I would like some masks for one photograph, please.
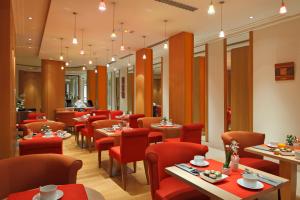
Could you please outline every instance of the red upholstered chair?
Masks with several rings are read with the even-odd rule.
[[[231,132],[226,132],[221,135],[224,145],[224,146],[230,144],[232,140],[236,140],[239,144],[240,149],[239,147],[240,164],[242,164],[259,170],[267,172],[276,175],[280,174],[279,173],[279,165],[271,161],[265,160],[263,160],[263,156],[256,155],[245,151],[243,149],[247,147],[259,145],[264,143],[265,135],[266,134],[260,133],[251,132],[243,131],[229,131]]]
[[[113,110],[115,111],[111,111],[110,114],[112,120],[115,120],[116,118],[116,116],[120,116],[123,115],[123,111],[121,110]]]
[[[5,159],[0,160],[0,175],[1,179],[0,184],[0,199],[6,198],[9,194],[34,189],[44,185],[53,184],[59,185],[68,184],[76,184],[77,174],[78,170],[80,170],[82,166],[82,161],[67,156],[55,154],[37,154],[35,155],[29,155],[16,157]]]
[[[106,137],[95,132],[94,137],[95,142],[95,146],[98,151],[98,163],[99,169],[101,166],[101,155],[102,151],[104,151],[108,150],[115,145],[114,144],[115,139],[112,137]],[[114,126],[112,125],[117,125],[120,123],[122,123],[122,120],[99,120],[94,122],[93,121],[92,125],[94,129],[107,128]]]
[[[19,154],[20,156],[24,155],[35,154],[44,154],[49,153],[62,154],[63,152],[63,148],[62,144],[63,142],[62,138],[56,137],[52,137],[54,138],[35,138],[31,140],[20,140],[19,145]]]
[[[97,115],[95,116],[99,115],[103,115],[107,117],[105,118],[108,119],[110,118],[110,110],[95,110],[90,113],[93,115]]]
[[[132,128],[138,128],[138,121],[137,123],[138,118],[142,118],[146,116],[143,114],[131,114],[133,115],[129,115],[129,126]]]
[[[185,200],[190,199],[205,200],[209,198],[204,195],[192,186],[188,185],[182,181],[177,178],[170,176],[165,172],[165,168],[180,163],[186,163],[193,159],[194,155],[205,155],[208,151],[208,147],[204,145],[191,143],[179,142],[172,142],[168,143],[162,143],[154,145],[149,146],[146,151],[146,159],[148,163],[150,183],[151,189],[152,200]]]
[[[41,129],[43,125],[45,125],[49,126],[52,131],[64,130],[65,128],[65,124],[61,122],[52,121],[46,120],[42,120],[40,121],[33,122],[25,124],[24,125],[24,131],[23,135],[27,135],[29,129],[35,133],[40,132]]]
[[[85,127],[85,123],[79,122],[75,122],[74,124],[74,128],[75,140],[78,144],[79,142],[79,133],[81,129]],[[75,112],[74,115],[75,118],[79,117],[83,117],[81,116],[86,115],[90,113],[88,112]]]
[[[84,129],[83,127],[80,131],[81,135],[81,145],[83,148],[84,142],[84,137],[86,137],[87,146],[89,151],[91,152],[91,147],[92,139],[94,139],[94,126],[93,128],[92,123],[95,121],[101,120],[105,120],[108,118],[104,115],[98,115],[94,116],[90,116],[86,125]]]
[[[160,117],[142,117],[144,118],[139,118],[137,119],[138,125],[141,128],[149,128],[150,130],[148,137],[149,137],[149,143],[154,143],[161,142],[163,136],[161,132],[153,130],[151,130],[151,124],[156,123],[161,123],[159,122],[163,119]]]
[[[202,134],[203,125],[201,124],[188,124],[190,125],[185,125],[183,126],[181,136],[178,138],[173,138],[165,139],[165,142],[188,142],[192,143],[201,144],[201,140]]]
[[[32,120],[35,119],[42,119],[47,116],[46,115],[45,113],[31,112],[29,114],[28,112],[27,119],[31,120],[30,119]]]
[[[134,163],[138,161],[144,161],[144,164],[147,181],[148,181],[147,165],[145,161],[145,152],[148,145],[148,137],[149,129],[143,128],[135,128],[137,129],[125,130],[122,132],[120,142],[120,146],[113,147],[109,150],[110,162],[110,168],[109,173],[111,177],[112,175],[113,159],[114,159],[121,164],[122,184],[125,191],[126,189],[127,167],[127,163],[129,163],[133,162]],[[136,168],[136,167],[135,163],[134,166],[134,172]]]

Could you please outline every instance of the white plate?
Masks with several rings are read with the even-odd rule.
[[[204,180],[208,181],[206,182],[215,183],[220,182],[226,179],[228,176],[224,174],[220,175],[222,176],[216,179],[213,179],[205,175],[204,175],[203,171],[201,174],[200,172],[200,177]]]
[[[237,180],[237,182],[239,185],[248,189],[258,190],[264,188],[264,184],[262,182],[258,181],[257,181],[255,186],[251,186],[246,184],[245,183],[243,179],[244,178],[241,178]]]
[[[209,162],[204,160],[203,163],[197,163],[193,160],[191,160],[190,163],[191,164],[195,166],[204,167],[208,166],[209,164]]]
[[[268,147],[273,148],[277,148],[278,146],[273,144],[269,144],[271,143],[267,144]]]
[[[56,198],[57,200],[63,197],[64,194],[62,190],[57,190],[56,193]],[[31,199],[34,200],[40,200],[40,193],[38,193]]]

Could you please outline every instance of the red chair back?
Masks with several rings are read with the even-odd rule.
[[[161,143],[154,145],[150,145],[146,150],[146,159],[148,163],[150,182],[151,189],[152,199],[155,199],[155,193],[158,188],[159,190],[159,184],[161,180],[170,176],[165,172],[165,168],[180,163],[186,163],[193,159],[194,155],[201,155],[205,156],[208,151],[208,147],[204,145],[191,143],[179,142],[172,142],[168,143]]]
[[[87,123],[87,127],[88,129],[89,135],[94,135],[94,127],[92,125],[93,122],[100,120],[106,120],[107,118],[107,116],[105,115],[97,115],[95,116],[90,116]]]
[[[135,128],[137,129],[125,130],[123,131],[121,135],[120,146],[121,162],[124,163],[132,162],[141,160],[145,160],[145,152],[148,145],[148,139],[149,129],[143,128]]]
[[[201,144],[201,140],[203,125],[201,124],[191,124],[189,125],[184,125],[183,127],[183,131],[181,135],[180,140],[182,142],[189,142],[199,144]]]
[[[142,118],[146,116],[143,114],[131,114],[133,115],[129,115],[129,126],[132,128],[136,128],[140,127],[138,125],[137,119],[139,118]]]
[[[109,119],[110,115],[110,110],[96,110],[91,112],[93,116],[95,113],[96,117],[98,115],[102,115],[106,116],[106,119]]]
[[[45,113],[31,112],[29,114],[28,112],[27,118],[28,120],[41,119],[44,117],[46,117],[46,114]]]
[[[110,112],[111,118],[113,120],[117,119],[116,118],[116,116],[120,116],[123,115],[123,111],[121,110],[115,110]]]
[[[76,112],[74,113],[75,117],[75,118],[80,117],[84,115],[86,115],[90,113],[88,112]]]

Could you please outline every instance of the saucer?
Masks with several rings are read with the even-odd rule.
[[[56,200],[57,200],[63,197],[64,194],[62,190],[56,190]],[[31,199],[34,200],[40,200],[40,193],[38,193]]]
[[[256,184],[252,186],[245,184],[244,180],[242,179],[244,178],[241,178],[237,180],[238,185],[239,185],[248,189],[258,190],[264,188],[264,184],[262,182],[258,181],[256,181]]]
[[[209,162],[204,160],[202,163],[197,163],[193,160],[191,160],[190,163],[195,166],[204,167],[208,166],[209,164]]]
[[[271,148],[277,148],[279,146],[269,143],[266,145]]]

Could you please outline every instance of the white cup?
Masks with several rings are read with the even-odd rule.
[[[300,160],[300,150],[296,150],[294,151],[295,155],[295,158],[298,160]]]
[[[202,164],[204,161],[204,156],[197,155],[195,156],[194,157],[194,162],[197,164]]]
[[[243,180],[246,185],[250,187],[255,187],[257,183],[258,178],[256,174],[249,174],[245,173],[244,175],[243,173]]]
[[[57,195],[56,193],[57,189],[57,186],[55,185],[48,185],[40,187],[40,200],[56,200],[57,198],[56,199]]]

